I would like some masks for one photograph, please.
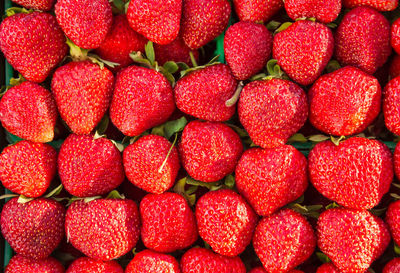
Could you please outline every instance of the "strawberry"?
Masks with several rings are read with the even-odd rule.
[[[62,205],[51,199],[45,199],[43,198],[35,199],[27,203],[19,203],[16,197],[6,203],[3,207],[0,221],[1,231],[5,239],[10,245],[16,253],[32,259],[43,259],[49,256],[61,241],[64,235],[64,224],[65,210]]]
[[[393,165],[391,152],[386,145],[376,140],[357,137],[352,137],[336,145],[331,141],[327,141],[319,143],[312,149],[308,157],[308,167],[310,180],[314,186],[321,194],[343,206],[356,209],[369,209],[375,207],[380,201],[383,195],[388,192],[391,183],[393,178]]]
[[[237,86],[237,83],[228,66],[224,64],[215,64],[195,71],[178,80],[174,89],[175,99],[178,109],[185,113],[193,116],[197,118],[212,121],[227,121],[235,114],[235,105],[227,106],[226,103],[234,94]],[[192,91],[196,89],[196,93]]]
[[[397,77],[389,81],[389,83],[385,86],[384,91],[383,107],[382,105],[385,120],[385,124],[388,129],[395,134],[400,134],[400,108],[398,107],[400,100],[400,77]]]
[[[390,241],[390,235],[385,223],[379,218],[366,211],[342,208],[336,208],[327,210],[321,214],[318,220],[317,227],[318,245],[322,252],[328,256],[339,270],[343,273],[361,273],[367,270],[371,263],[383,253]]]
[[[131,27],[136,31],[144,36],[151,41],[158,44],[170,44],[178,35],[180,27],[180,22],[182,10],[182,0],[170,0],[166,1],[150,0],[131,0],[127,10],[127,18]]]
[[[390,41],[391,45],[397,54],[400,54],[400,18],[396,19],[391,26],[391,39]]]
[[[337,269],[333,263],[329,262],[324,264],[319,267],[318,268],[316,272],[317,273],[339,273],[341,272]]]
[[[137,206],[132,200],[124,199],[98,199],[88,202],[81,200],[73,202],[67,210],[65,222],[65,229],[69,242],[77,249],[89,257],[97,260],[108,261],[122,256],[132,249],[136,244],[139,238],[140,231],[139,227],[140,223],[139,214]]]
[[[71,194],[78,197],[87,197],[106,194],[120,185],[124,179],[124,173],[121,155],[116,146],[109,140],[105,138],[94,139],[93,135],[76,135],[72,134],[66,138],[61,146],[58,158],[58,171],[61,182],[67,191]]]
[[[51,257],[46,258],[37,260],[35,259],[26,258],[21,255],[16,255],[11,258],[5,270],[5,273],[30,273],[34,272],[47,273],[63,273],[65,272],[64,268],[59,261]]]
[[[65,37],[54,16],[43,12],[34,12],[27,14],[21,13],[10,16],[3,20],[0,26],[0,49],[4,54],[5,57],[15,70],[17,70],[27,80],[39,83],[44,81],[51,72],[63,59],[67,53],[67,47]]]
[[[122,267],[115,261],[103,261],[95,260],[91,258],[87,257],[82,257],[73,261],[66,272],[67,273],[94,273],[92,272],[101,273],[124,273],[124,271]]]
[[[249,21],[259,23],[265,23],[270,21],[271,17],[277,13],[284,5],[284,0],[233,0],[233,2],[236,13],[241,21]]]
[[[263,264],[264,268],[267,268],[269,272],[285,272],[289,271],[305,261],[310,257],[314,250],[316,245],[316,238],[313,230],[311,226],[307,221],[305,217],[294,211],[289,209],[283,209],[276,213],[262,219],[258,224],[254,233],[253,242],[254,249],[257,255]]]
[[[284,30],[275,35],[273,43],[273,57],[278,61],[278,65],[286,72],[291,79],[302,85],[308,85],[314,82],[321,74],[332,56],[334,47],[334,39],[331,30],[323,24],[306,20],[301,20],[294,23]]]
[[[238,107],[238,112],[240,121],[248,133],[254,143],[264,148],[272,148],[280,146],[286,143],[289,138],[301,128],[307,119],[308,111],[308,106],[306,94],[299,86],[294,83],[287,80],[277,79],[263,80],[251,82],[244,87],[240,95]]]
[[[390,64],[390,68],[389,73],[391,79],[392,79],[396,77],[400,76],[400,55],[396,54],[395,54],[392,59]]]
[[[239,137],[233,129],[222,123],[210,122],[192,121],[184,128],[179,146],[179,153],[182,165],[191,177],[202,182],[214,182],[219,180],[233,172],[238,161],[243,151],[243,146]]]
[[[130,262],[126,268],[125,273],[151,273],[155,272],[174,273],[180,273],[179,263],[177,261],[173,256],[165,254],[159,253],[147,249],[140,252],[135,255],[135,256]]]
[[[367,7],[358,7],[345,14],[344,18],[339,25],[335,34],[335,54],[336,58],[342,66],[349,65],[357,67],[366,72],[372,74],[385,63],[391,52],[390,41],[390,23],[384,16],[374,9]]]
[[[181,62],[185,63],[189,66],[193,66],[192,65],[190,57],[190,52],[192,52],[195,59],[197,62],[199,59],[199,50],[191,50],[184,42],[180,34],[176,39],[169,44],[165,45],[154,44],[155,57],[157,61],[160,65],[164,65],[168,61]]]
[[[46,89],[35,83],[26,81],[9,89],[3,96],[0,101],[0,120],[2,123],[3,127],[11,133],[21,138],[36,142],[48,142],[53,140],[55,127],[57,119],[57,107],[51,93]]]
[[[341,136],[342,135],[351,135],[359,133],[363,131],[373,122],[380,112],[381,96],[381,88],[377,79],[370,75],[355,67],[348,66],[324,75],[317,80],[309,91],[308,96],[310,105],[309,118],[312,125],[326,134]]]
[[[248,273],[267,273],[267,271],[262,267],[256,267],[258,268],[254,268]],[[294,269],[292,270],[286,272],[288,273],[304,273],[304,272],[299,270]]]
[[[393,156],[394,166],[394,172],[397,178],[399,179],[400,175],[400,143],[398,142],[395,148]]]
[[[382,273],[396,273],[400,272],[400,258],[395,258],[393,259],[387,263],[383,269]]]
[[[182,256],[180,264],[182,273],[212,273],[216,272],[223,273],[245,273],[246,271],[245,266],[242,261],[239,257],[228,257],[214,253],[210,250],[196,247],[189,250]]]
[[[273,37],[272,35],[264,25],[251,22],[241,21],[229,27],[224,36],[224,49],[226,60],[236,79],[241,80],[246,80],[261,70],[266,64],[271,54]]]
[[[356,7],[365,6],[371,7],[379,11],[391,11],[395,9],[398,5],[398,0],[343,0],[343,4],[345,8],[351,9]]]
[[[184,0],[182,9],[181,30],[183,39],[187,46],[192,49],[200,48],[220,35],[225,29],[227,27],[231,11],[231,8],[228,0]]]
[[[400,245],[400,200],[399,200],[390,204],[386,213],[386,222],[388,225],[394,242],[398,245]]]
[[[120,15],[114,16],[112,26],[105,39],[95,51],[102,59],[120,64],[113,70],[119,70],[133,63],[133,61],[130,57],[129,54],[134,51],[139,51],[144,52],[145,45],[147,41],[147,39],[130,28],[128,21],[125,15]]]
[[[227,256],[236,256],[243,252],[248,245],[250,244],[254,230],[258,221],[258,217],[251,207],[246,202],[242,196],[229,189],[224,189],[216,191],[211,191],[202,196],[197,202],[195,213],[200,237],[209,244],[216,253]]]
[[[236,180],[236,186],[240,194],[243,195],[256,211],[258,215],[267,216],[273,213],[285,205],[299,198],[304,192],[308,186],[307,175],[307,161],[304,155],[291,145],[285,145],[277,148],[269,149],[253,148],[245,151],[238,163],[235,170]]]
[[[73,43],[82,48],[89,49],[98,48],[105,39],[112,25],[112,11],[111,6],[107,0],[58,0],[55,6],[55,12],[57,20],[67,37],[72,40]]]
[[[179,159],[177,150],[166,138],[156,135],[148,135],[142,137],[137,141],[126,148],[123,153],[123,158],[124,166],[127,178],[136,186],[148,192],[160,194],[172,187],[178,174],[180,167]]]
[[[79,61],[77,62],[71,62],[58,68],[54,73],[51,84],[51,88],[59,111],[62,118],[75,134],[90,134],[100,121],[107,110],[111,100],[113,92],[114,77],[111,71],[89,61]],[[80,76],[85,74],[85,78]]]
[[[195,217],[185,198],[177,193],[166,192],[161,194],[149,194],[144,197],[140,203],[140,213],[142,226],[141,229],[141,238],[146,248],[159,252],[166,253],[186,248],[193,244],[197,240],[198,236],[196,225]]]
[[[325,24],[331,23],[333,21],[337,18],[341,10],[341,0],[330,0],[326,1],[322,0],[314,0],[310,1],[302,0],[285,0],[285,7],[286,11],[290,18],[294,20],[304,18],[314,18],[318,21]]]
[[[136,136],[153,127],[164,123],[174,111],[175,106],[171,84],[167,80],[162,74],[154,70],[137,66],[130,66],[120,71],[117,76],[112,100],[110,108],[110,118],[113,123],[124,135],[131,136]]]
[[[32,9],[36,10],[47,11],[51,10],[55,2],[55,0],[12,0],[12,2],[13,2],[24,7],[28,9]]]

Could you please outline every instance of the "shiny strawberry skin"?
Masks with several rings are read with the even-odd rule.
[[[271,54],[273,37],[269,30],[264,25],[251,22],[245,22],[241,21],[229,27],[224,36],[224,49],[226,60],[236,79],[241,80],[246,80],[264,68]]]
[[[199,50],[192,50],[185,44],[180,34],[176,39],[169,44],[165,45],[154,44],[155,57],[159,65],[164,65],[167,61],[182,62],[186,64],[191,67],[192,63],[189,54],[191,50],[197,62],[199,59]]]
[[[398,106],[400,102],[400,77],[397,77],[389,81],[389,83],[385,86],[384,91],[383,107],[382,105],[385,121],[385,125],[392,133],[396,134],[400,134],[400,109]]]
[[[400,55],[396,54],[395,54],[392,59],[391,61],[389,73],[391,79],[393,79],[399,76],[400,76]]]
[[[57,107],[52,95],[48,90],[35,83],[26,81],[9,89],[2,97],[0,101],[0,120],[2,123],[3,127],[11,133],[21,138],[36,142],[48,142],[53,140],[54,134],[54,129],[57,119]]]
[[[12,0],[12,2],[13,2],[24,7],[28,9],[31,9],[43,11],[50,11],[53,6],[55,2],[55,0]]]
[[[302,18],[316,18],[317,21],[325,24],[330,23],[335,20],[338,16],[341,10],[342,5],[341,0],[330,0],[326,1],[322,0],[314,0],[310,1],[304,0],[285,0],[285,8],[290,18],[294,20]]]
[[[398,0],[343,0],[343,4],[345,8],[349,8],[350,9],[361,6],[367,6],[375,9],[379,11],[391,11],[395,9],[398,5]]]
[[[51,257],[46,258],[37,260],[35,259],[26,258],[21,255],[16,255],[11,258],[5,270],[5,273],[31,273],[35,272],[46,273],[64,273],[65,270],[61,263],[55,259]]]
[[[122,267],[115,261],[103,261],[97,260],[87,257],[82,257],[73,261],[71,265],[67,269],[66,273],[124,273],[124,271]]]
[[[124,135],[131,136],[136,136],[153,127],[161,124],[168,120],[169,117],[175,109],[175,105],[173,97],[173,91],[171,85],[162,74],[154,70],[142,67],[134,66],[129,66],[118,73],[116,80],[113,97],[110,108],[110,118],[113,123]]]
[[[316,272],[317,273],[340,273],[340,272],[335,266],[332,262],[331,262],[323,264],[319,267],[318,268]]]
[[[397,19],[391,26],[391,40],[390,40],[392,48],[394,49],[397,54],[400,54],[400,19]]]
[[[387,263],[383,269],[382,273],[396,273],[400,272],[400,258],[395,258],[393,259]]]
[[[172,273],[181,273],[178,261],[174,257],[170,255],[160,253],[149,250],[146,249],[136,254],[135,256],[128,265],[124,273],[151,273],[155,272]]]
[[[284,0],[233,0],[233,2],[236,13],[241,21],[249,21],[257,23],[265,23],[269,21],[273,15],[275,15],[284,5]]]
[[[284,145],[290,137],[300,129],[304,124],[308,115],[308,107],[307,98],[305,92],[296,84],[287,80],[277,79],[263,80],[251,82],[243,87],[238,104],[238,112],[240,121],[248,133],[254,143],[264,148],[274,148]]]
[[[141,238],[145,246],[150,249],[158,252],[167,253],[186,248],[193,244],[197,240],[198,236],[197,228],[194,213],[193,213],[184,197],[176,193],[166,192],[161,194],[149,194],[144,197],[140,203],[140,213],[142,226],[141,229]]]
[[[0,224],[2,233],[5,239],[10,245],[16,253],[32,259],[43,259],[49,256],[61,241],[64,235],[64,226],[65,210],[62,205],[51,199],[45,199],[43,198],[35,199],[27,203],[18,203],[18,198],[16,197],[6,203],[3,207],[1,214]]]
[[[388,225],[392,236],[394,241],[397,245],[400,245],[400,201],[398,200],[389,205],[388,209],[386,213],[386,222]]]
[[[63,59],[67,53],[67,47],[65,37],[54,16],[43,12],[35,12],[28,14],[21,13],[5,18],[0,25],[0,49],[12,67],[20,73],[27,80],[39,83],[44,81],[51,72]]]
[[[253,268],[249,273],[267,273],[267,271],[262,267],[255,267],[257,268]]]
[[[395,148],[393,156],[394,168],[394,172],[397,178],[399,179],[400,175],[400,146],[399,142],[398,142]],[[400,240],[399,241],[400,243]]]

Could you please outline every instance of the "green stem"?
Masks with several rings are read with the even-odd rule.
[[[161,173],[163,169],[166,164],[167,160],[169,156],[172,151],[172,150],[176,143],[177,139],[177,133],[175,133],[175,138],[167,154],[165,159],[164,160],[162,164],[158,170],[159,173]]]

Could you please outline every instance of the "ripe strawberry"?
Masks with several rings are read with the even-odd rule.
[[[97,260],[87,257],[82,257],[73,261],[66,272],[67,273],[94,273],[92,272],[99,273],[124,273],[124,271],[122,267],[115,261],[107,261],[105,262]]]
[[[134,66],[130,66],[120,71],[117,76],[112,100],[110,108],[110,118],[113,123],[124,135],[131,136],[135,136],[139,135],[145,131],[166,121],[173,112],[175,108],[172,87],[165,77],[160,73],[154,70],[142,67]]]
[[[278,65],[286,72],[291,79],[302,85],[308,85],[314,82],[321,74],[332,56],[334,47],[334,39],[331,30],[323,24],[306,20],[301,20],[294,23],[284,30],[275,35],[273,43],[273,58],[278,60]]]
[[[119,71],[119,70],[128,66],[133,63],[132,58],[128,54],[134,51],[139,51],[144,52],[145,45],[147,41],[147,39],[130,28],[128,21],[125,15],[121,15],[114,16],[112,26],[105,39],[95,51],[102,59],[120,64],[113,69]]]
[[[398,142],[395,148],[393,156],[394,166],[394,172],[397,178],[399,179],[400,177],[400,142]],[[400,243],[400,240],[399,241]]]
[[[386,223],[387,223],[393,238],[394,242],[398,245],[400,245],[400,200],[399,200],[390,204],[386,213]]]
[[[241,21],[249,21],[259,23],[265,23],[270,21],[271,17],[277,13],[284,5],[284,0],[233,0],[233,2],[236,13]]]
[[[13,2],[24,7],[28,9],[31,9],[43,11],[48,11],[52,9],[53,5],[55,2],[55,0],[12,0],[12,2]]]
[[[198,70],[191,73],[178,80],[174,89],[175,99],[178,109],[185,113],[193,116],[197,118],[212,121],[227,121],[235,114],[235,106],[227,106],[226,101],[230,99],[234,94],[237,86],[237,83],[228,66],[224,64],[216,64]],[[192,91],[196,89],[196,93]]]
[[[225,29],[227,27],[231,11],[230,3],[226,0],[184,0],[182,9],[181,30],[183,39],[187,46],[192,49],[200,48],[220,35]]]
[[[382,273],[396,273],[400,272],[400,258],[395,258],[393,259],[387,263],[383,269]]]
[[[390,39],[391,45],[398,55],[399,53],[400,55],[400,19],[399,17],[396,21],[395,20],[391,26],[391,41]]]
[[[142,226],[141,229],[141,238],[146,248],[159,252],[166,253],[186,248],[193,244],[197,240],[198,236],[196,225],[195,217],[187,202],[184,197],[176,193],[167,192],[160,194],[149,194],[144,197],[140,203],[140,213]]]
[[[385,124],[388,129],[395,134],[400,134],[400,109],[398,106],[400,102],[400,77],[397,77],[389,81],[389,83],[385,86],[384,91],[383,107],[382,105],[385,120]]]
[[[182,256],[180,264],[182,273],[212,273],[216,272],[223,273],[245,273],[246,271],[245,266],[242,261],[238,256],[234,257],[227,257],[222,255],[216,254],[210,250],[196,247],[189,250]]]
[[[182,0],[170,0],[166,1],[150,0],[131,0],[127,10],[127,18],[131,27],[136,31],[155,43],[160,44],[169,44],[176,38],[179,32],[182,9]]]
[[[391,79],[395,78],[399,76],[400,76],[400,55],[396,54],[395,54],[392,59],[390,64],[390,68],[389,73]]]
[[[92,135],[76,135],[72,134],[66,138],[61,146],[58,158],[58,172],[62,183],[66,190],[71,194],[78,197],[87,197],[106,194],[120,185],[124,179],[124,173],[121,154],[115,145],[109,140],[105,138],[94,139]]]
[[[221,190],[208,192],[199,199],[196,205],[196,209],[195,213],[200,237],[209,244],[216,253],[227,256],[236,256],[243,252],[248,245],[250,244],[254,230],[258,221],[258,217],[251,207],[246,202],[242,196],[229,189],[223,189]]]
[[[26,258],[21,255],[16,255],[11,258],[5,270],[5,273],[34,273],[38,272],[43,273],[64,273],[65,270],[61,263],[54,258],[50,257],[43,259],[38,259],[40,260],[34,259]]]
[[[164,63],[168,61],[181,62],[185,63],[189,66],[193,66],[192,65],[189,53],[192,52],[195,59],[197,62],[199,59],[199,50],[191,50],[184,42],[180,34],[176,39],[169,44],[165,45],[154,44],[155,57],[157,61],[160,65],[164,65]]]
[[[54,16],[47,13],[39,12],[34,12],[29,14],[21,13],[8,17],[1,22],[0,29],[0,49],[12,67],[20,73],[27,80],[40,83],[44,81],[51,72],[63,59],[67,53],[67,46],[65,43],[65,37]]]
[[[267,271],[262,267],[258,267],[253,269],[248,273],[267,273]],[[288,273],[304,273],[304,272],[299,270],[294,269],[292,270],[286,272]]]
[[[383,253],[390,241],[390,235],[385,223],[379,218],[366,211],[342,208],[336,208],[327,210],[321,214],[318,220],[317,227],[318,245],[322,252],[326,254],[340,271],[344,273],[363,272],[367,270],[371,263]]]
[[[339,273],[341,272],[337,269],[333,263],[329,262],[324,264],[319,267],[318,268],[316,272],[317,273]]]
[[[271,54],[273,37],[272,35],[264,25],[251,22],[247,22],[241,21],[229,27],[224,36],[224,48],[226,60],[232,71],[232,74],[239,80],[246,80],[261,70],[266,64]]]
[[[107,110],[111,100],[113,92],[114,77],[111,71],[106,68],[100,68],[100,66],[89,61],[80,61],[78,62],[71,62],[58,68],[55,72],[52,79],[51,86],[56,102],[59,111],[62,118],[75,134],[90,134],[100,121]],[[80,76],[85,74],[85,77]]]
[[[115,259],[125,254],[135,246],[139,238],[140,231],[139,227],[140,223],[139,214],[137,206],[132,200],[124,199],[97,199],[87,203],[82,200],[73,202],[67,210],[65,222],[65,229],[69,242],[77,249],[91,258],[104,261]]]
[[[351,9],[357,7],[364,6],[368,6],[373,8],[379,11],[391,11],[395,9],[398,5],[398,0],[347,0],[343,0],[343,4],[345,8]]]
[[[309,91],[308,96],[310,105],[309,118],[312,125],[326,134],[341,136],[342,135],[353,135],[362,132],[373,122],[380,112],[381,96],[381,88],[377,79],[370,75],[355,67],[348,66],[322,76],[317,80]]]
[[[222,123],[210,122],[192,121],[184,128],[179,146],[179,153],[182,164],[190,176],[197,180],[204,182],[214,182],[219,180],[233,172],[238,161],[243,151],[243,146],[239,136],[229,126]]]
[[[316,238],[313,230],[311,226],[307,221],[305,217],[294,211],[289,209],[283,209],[276,213],[262,219],[257,226],[254,234],[253,241],[254,250],[263,264],[264,268],[267,268],[269,272],[285,272],[289,271],[305,261],[310,257],[314,250],[316,245]]]
[[[240,121],[248,133],[254,143],[264,148],[272,148],[280,146],[286,143],[288,139],[302,127],[307,119],[308,111],[308,106],[306,94],[299,86],[292,82],[285,80],[275,79],[250,82],[244,87],[241,93],[238,106],[238,112]]]
[[[82,48],[89,49],[98,48],[105,39],[112,25],[112,10],[108,0],[58,0],[55,6],[55,12],[57,20],[66,35],[73,43]]]
[[[314,0],[310,1],[304,0],[285,0],[285,8],[290,18],[294,20],[304,18],[314,18],[318,21],[325,24],[330,23],[335,20],[338,16],[341,10],[341,0],[330,0],[326,1],[322,0]]]
[[[123,159],[126,176],[132,184],[148,192],[160,194],[172,187],[178,174],[180,167],[179,159],[177,150],[174,146],[169,153],[172,144],[165,138],[157,135],[148,135],[142,137],[137,141],[126,148],[123,153]]]
[[[171,273],[180,273],[179,263],[177,261],[173,256],[165,254],[158,253],[150,250],[145,250],[136,254],[135,256],[128,265],[124,273],[152,273],[156,272]]]
[[[61,241],[64,235],[64,224],[65,210],[62,205],[51,199],[45,199],[43,198],[35,199],[27,203],[18,203],[18,198],[13,198],[4,205],[1,214],[0,224],[2,233],[5,239],[10,245],[16,253],[32,259],[43,259],[49,256]]]
[[[304,192],[308,186],[307,175],[307,161],[304,155],[291,145],[285,145],[277,148],[269,149],[253,148],[245,151],[238,163],[235,171],[237,188],[240,194],[243,195],[256,211],[258,215],[267,216],[273,213],[285,205],[299,198]]]
[[[11,133],[21,138],[37,142],[48,142],[53,140],[54,134],[54,129],[57,119],[57,107],[51,93],[46,89],[35,83],[27,81],[11,88],[4,94],[0,101],[0,120],[2,123],[3,127]]]
[[[375,207],[380,201],[383,195],[388,192],[391,183],[393,178],[393,165],[391,152],[386,145],[376,140],[357,137],[353,137],[341,142],[337,147],[333,142],[329,141],[318,143],[311,151],[308,157],[308,167],[310,180],[314,186],[321,194],[343,206],[356,209],[369,209]]]
[[[390,23],[384,16],[374,9],[367,7],[358,7],[345,14],[345,15],[338,27],[335,36],[335,54],[336,58],[343,66],[350,65],[357,67],[370,74],[372,74],[385,63],[391,52],[390,41]]]

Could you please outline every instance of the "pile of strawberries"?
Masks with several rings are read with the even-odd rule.
[[[1,210],[0,231],[15,253],[4,272],[10,273],[134,273],[283,273],[325,273],[400,272],[400,199],[400,185],[393,179],[400,178],[400,143],[392,152],[388,146],[400,136],[400,54],[400,14],[397,0],[258,0],[133,0],[12,0],[21,7],[10,8],[0,26],[0,50],[19,75],[4,89],[0,101],[0,120],[10,143],[0,154],[0,179],[4,187],[14,193],[1,196],[8,199]],[[223,41],[224,56],[214,56],[215,48],[221,46]]]

